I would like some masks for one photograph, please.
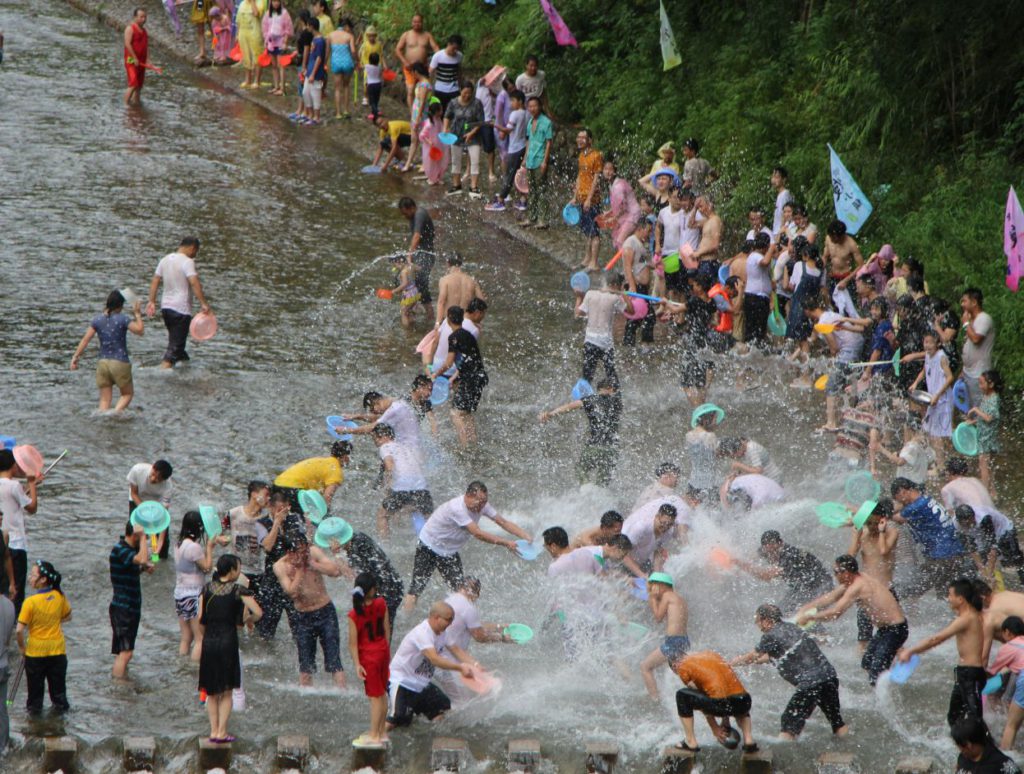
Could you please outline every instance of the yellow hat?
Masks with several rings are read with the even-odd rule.
[[[659,157],[663,158],[666,154],[666,152],[671,152],[675,155],[675,150],[674,145],[672,141],[668,141],[659,148],[657,152]]]
[[[368,35],[376,35],[377,33],[375,26],[371,25],[365,29],[365,34]]]

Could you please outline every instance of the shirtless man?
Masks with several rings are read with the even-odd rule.
[[[1003,642],[1002,625],[1006,618],[1010,616],[1024,617],[1024,593],[1005,591],[993,593],[992,588],[984,581],[979,579],[972,582],[975,590],[981,599],[984,629],[983,652],[983,663],[988,663],[991,646],[994,639]]]
[[[702,263],[718,264],[718,253],[722,239],[722,220],[717,214],[709,197],[702,195],[697,198],[695,205],[696,212],[691,216],[688,226],[690,228],[697,228],[701,231],[700,244],[692,257]],[[697,212],[704,218],[698,219]]]
[[[432,54],[441,48],[430,32],[424,31],[423,19],[422,15],[417,13],[412,17],[411,28],[401,35],[395,47],[395,53],[402,65],[407,89],[407,104],[412,107],[414,99],[414,90],[418,79],[411,69],[412,65],[418,62],[427,65]]]
[[[586,546],[594,546],[605,545],[612,537],[621,534],[624,518],[618,511],[608,510],[602,515],[598,526],[586,529],[576,535],[571,542],[570,548],[574,549]]]
[[[893,513],[892,500],[884,499],[879,501],[861,529],[852,531],[849,555],[860,558],[862,573],[875,579],[891,590],[893,589],[893,576],[895,564],[895,551],[900,532],[898,526],[894,523],[890,526],[889,520]],[[858,642],[862,653],[873,635],[873,627],[870,618],[863,609],[859,609],[857,616]]]
[[[898,654],[899,662],[907,662],[915,654],[923,653],[955,636],[958,653],[958,661],[954,671],[954,686],[950,698],[947,720],[950,726],[961,720],[969,718],[982,719],[982,705],[981,692],[988,678],[984,666],[987,662],[983,656],[984,623],[982,613],[983,601],[969,578],[959,578],[948,587],[947,600],[956,617],[947,627],[912,647],[901,649]]]
[[[825,243],[822,259],[826,267],[828,279],[830,297],[838,290],[845,290],[854,279],[857,271],[864,263],[858,244],[852,236],[848,235],[845,223],[840,220],[835,220],[827,227]]]
[[[647,577],[648,601],[654,620],[658,623],[665,622],[665,637],[660,647],[649,654],[640,665],[641,674],[649,695],[657,700],[659,695],[653,672],[659,666],[682,657],[690,648],[690,642],[687,635],[688,609],[685,599],[674,590],[674,584],[671,575],[663,572],[656,572]]]
[[[445,319],[448,308],[452,306],[458,306],[466,310],[471,301],[477,298],[487,300],[478,281],[462,269],[463,260],[460,254],[453,252],[447,256],[448,271],[439,281],[436,313],[435,328],[440,328]]]
[[[679,466],[671,462],[663,462],[654,470],[656,479],[640,493],[633,507],[635,511],[649,501],[675,495],[681,472]]]
[[[890,667],[897,653],[907,639],[909,632],[906,616],[889,588],[873,577],[860,573],[857,561],[852,555],[842,555],[835,560],[833,571],[839,584],[835,589],[809,602],[798,611],[796,622],[800,626],[813,621],[828,621],[838,619],[855,603],[866,612],[871,622],[877,629],[864,651],[861,666],[868,674],[870,684],[874,686],[879,675]]]
[[[296,611],[294,619],[294,636],[298,653],[301,686],[311,686],[316,665],[316,644],[319,638],[323,652],[325,671],[331,673],[337,688],[345,688],[345,678],[340,656],[340,633],[337,611],[327,592],[323,576],[338,577],[342,574],[342,567],[317,546],[310,546],[304,531],[294,528],[287,536],[288,552],[273,565],[273,571],[285,593],[290,597]]]

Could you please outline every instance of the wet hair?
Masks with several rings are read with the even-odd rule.
[[[303,528],[298,524],[295,523],[287,525],[285,529],[283,542],[286,551],[289,552],[295,551],[303,547],[308,545],[308,539]]]
[[[728,437],[721,440],[719,444],[719,452],[722,457],[733,457],[739,454],[743,445],[747,439],[740,437]]]
[[[626,535],[621,533],[609,538],[606,542],[606,546],[613,547],[628,553],[633,549],[633,544],[630,538]]]
[[[880,313],[880,316],[884,319],[888,318],[889,314],[889,305],[886,299],[882,297],[879,297],[872,300],[869,304],[869,310],[879,309]]]
[[[847,233],[847,226],[842,220],[836,219],[828,225],[826,232],[828,236],[837,239],[843,238]]]
[[[161,459],[153,463],[152,467],[154,471],[158,473],[164,481],[170,479],[173,473],[173,469],[170,463],[165,460]]]
[[[895,512],[893,500],[887,498],[882,498],[877,501],[875,508],[872,511],[871,515],[875,515],[886,518],[891,518]]]
[[[185,236],[180,242],[179,247],[194,247],[198,249],[200,246],[200,241],[197,237],[193,236]]]
[[[617,391],[617,384],[613,379],[606,377],[599,380],[595,386],[598,391],[611,389],[609,390]]]
[[[808,217],[808,212],[806,206],[802,204],[798,204],[794,202],[795,203],[791,203],[793,214],[803,217]]]
[[[957,521],[969,521],[973,524],[975,521],[976,515],[972,506],[965,504],[963,504],[956,507],[954,511],[954,516]]]
[[[464,312],[463,308],[457,305],[448,307],[446,315],[448,322],[452,325],[456,325],[461,326],[464,320]]]
[[[891,482],[890,489],[891,494],[894,496],[901,491],[908,490],[920,491],[921,486],[904,477],[897,477]]]
[[[662,515],[670,516],[674,521],[678,514],[676,507],[674,505],[667,503],[663,503],[659,508],[656,515]]]
[[[351,456],[353,445],[347,441],[339,441],[332,443],[330,451],[332,457],[339,458],[345,456]]]
[[[534,63],[539,65],[539,60],[537,56],[531,54],[526,57],[525,62],[527,64]]]
[[[618,164],[616,158],[613,153],[609,152],[610,153],[605,154],[603,160],[605,165],[611,165],[616,174],[618,173]]]
[[[992,388],[995,393],[1001,393],[1004,387],[1004,381],[999,371],[994,369],[990,369],[980,374],[983,376],[991,383]]]
[[[125,299],[122,293],[118,290],[114,290],[109,293],[105,303],[105,308],[106,312],[113,312],[124,307]]]
[[[983,293],[978,287],[969,287],[963,291],[962,296],[969,298],[979,305],[979,308],[983,303]]]
[[[426,65],[422,62],[415,62],[409,69],[416,74],[424,76],[429,76],[429,71]]]
[[[763,231],[759,231],[754,237],[752,246],[755,251],[762,251],[770,247],[771,241],[771,236]]]
[[[692,278],[692,281],[706,293],[714,286],[716,279],[711,276],[704,273]]]
[[[125,537],[131,537],[134,533],[135,527],[130,518],[126,521],[124,533]]]
[[[247,486],[247,496],[251,498],[254,493],[263,489],[269,489],[270,485],[268,482],[260,480],[251,480]]]
[[[925,293],[925,287],[923,276],[916,274],[912,274],[906,278],[907,290],[913,293]]]
[[[454,45],[461,49],[463,45],[463,38],[457,34],[453,34],[448,37],[447,41],[447,45]]]
[[[465,311],[469,313],[486,312],[488,308],[487,302],[481,298],[473,298],[468,304]]]
[[[357,615],[363,615],[365,599],[366,595],[372,590],[378,588],[378,581],[375,573],[363,571],[355,579],[352,591],[351,590],[353,608]]]
[[[966,460],[960,457],[952,457],[947,462],[945,466],[945,472],[949,475],[964,476],[968,474],[968,466]]]
[[[61,586],[62,575],[55,568],[53,564],[47,561],[37,560],[36,565],[40,573],[48,582],[51,588],[59,593],[63,594]]]
[[[600,522],[600,528],[611,528],[617,525],[621,525],[624,520],[622,515],[618,512],[614,510],[610,510],[601,515]]]
[[[773,604],[762,604],[757,608],[756,615],[759,619],[773,623],[778,623],[782,621],[782,613],[779,607]]]
[[[922,341],[926,339],[931,339],[938,343],[940,339],[939,338],[939,334],[933,329],[928,329],[921,334]]]
[[[567,548],[569,544],[568,534],[564,528],[556,526],[544,530],[542,534],[543,545],[554,545],[560,548]]]
[[[606,275],[605,280],[605,286],[614,288],[623,286],[624,281],[624,277],[622,273],[618,272],[613,272]]]
[[[788,180],[789,174],[787,169],[784,166],[778,165],[772,168],[772,172],[777,174],[784,180]]]
[[[509,94],[509,98],[517,100],[521,102],[525,103],[526,99],[525,94],[521,90],[517,89],[513,89]]]
[[[217,560],[215,567],[215,573],[218,578],[224,577],[240,566],[240,561],[238,557],[232,554],[222,554]]]
[[[12,450],[5,448],[0,450],[0,471],[6,471],[12,468],[15,464],[15,461]]]
[[[738,489],[728,491],[727,498],[730,504],[739,506],[741,510],[749,511],[753,506],[753,502],[752,498],[745,490]]]
[[[992,590],[988,583],[980,578],[977,578],[972,581],[974,590],[977,595],[983,598],[990,596],[992,594]]]
[[[1001,623],[1001,629],[1010,633],[1015,637],[1024,636],[1024,620],[1018,616],[1009,616]]]
[[[381,400],[384,396],[380,393],[376,391],[369,391],[364,394],[362,401],[363,408],[370,411],[377,401]]]
[[[481,580],[476,576],[466,575],[460,585],[460,588],[469,590],[478,596],[481,592],[482,586]]]
[[[372,52],[368,57],[368,63],[377,66],[380,62],[380,55],[376,52]]]
[[[272,490],[269,501],[271,505],[280,504],[286,504],[291,505],[291,499],[288,492],[284,489],[275,486]]]
[[[449,266],[461,266],[463,263],[463,259],[462,255],[457,252],[452,251],[446,255],[446,261]]]
[[[806,312],[825,308],[822,300],[818,294],[813,294],[803,299],[801,303],[801,308]]]
[[[847,553],[836,558],[834,562],[839,571],[854,573],[859,573],[859,566],[855,557]]]
[[[480,493],[487,494],[488,490],[485,484],[478,480],[474,480],[467,486],[466,494],[478,494]]]
[[[960,748],[972,744],[984,746],[991,741],[991,736],[987,726],[983,720],[975,717],[968,717],[954,723],[951,727],[950,734],[955,744]]]
[[[415,209],[417,205],[415,201],[411,197],[403,196],[398,200],[397,205],[398,209],[402,210]]]
[[[412,391],[428,385],[432,386],[433,382],[429,377],[423,374],[418,374],[414,379],[412,383]]]
[[[393,428],[387,424],[376,424],[371,431],[371,435],[375,438],[384,438],[395,439],[395,434]]]
[[[983,601],[981,596],[975,588],[970,578],[964,577],[960,577],[951,583],[948,588],[956,595],[963,598],[973,607],[980,612],[983,606]]]
[[[875,289],[875,280],[873,276],[869,274],[862,274],[856,278],[856,282],[862,283],[870,288]]]
[[[679,466],[671,462],[661,462],[655,469],[655,476],[660,478],[662,476],[668,473],[672,473],[678,476],[681,472]]]
[[[699,154],[700,145],[697,139],[691,137],[686,140],[683,144],[685,148],[692,150],[695,154]]]
[[[191,510],[186,512],[183,517],[177,544],[180,546],[186,538],[198,542],[202,538],[204,530],[203,523],[199,512],[195,510]]]

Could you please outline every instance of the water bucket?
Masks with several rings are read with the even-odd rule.
[[[824,526],[831,528],[841,528],[850,524],[852,515],[844,504],[836,502],[826,502],[815,507],[815,514],[819,517],[819,522]]]
[[[389,68],[385,68],[382,72],[381,76],[383,81],[387,83],[390,83],[396,80],[397,76],[397,72]]]
[[[857,530],[862,529],[868,519],[872,514],[878,503],[874,500],[869,499],[864,501],[853,517],[853,525]]]
[[[320,522],[314,535],[314,543],[323,548],[330,548],[331,540],[343,545],[350,541],[354,533],[352,526],[346,521],[339,517],[329,517]]]
[[[38,477],[42,471],[44,466],[44,459],[37,449],[31,445],[26,444],[13,446],[12,452],[16,463],[27,476]]]
[[[632,596],[643,601],[647,601],[648,597],[647,583],[645,578],[633,578],[633,587],[631,591]]]
[[[223,529],[220,518],[215,507],[208,505],[201,505],[198,510],[203,524],[204,530],[208,539],[212,539],[218,536],[222,533]]]
[[[373,165],[369,165],[361,168],[361,173],[366,174],[380,174],[382,171],[381,167]]]
[[[978,453],[978,432],[974,425],[962,421],[954,430],[952,436],[952,441],[956,451],[966,456],[976,456]]]
[[[913,654],[907,662],[895,662],[889,673],[890,682],[900,685],[905,684],[920,664],[920,658],[917,654]]]
[[[304,515],[314,524],[319,524],[326,515],[328,511],[327,503],[319,491],[309,489],[299,490],[297,498],[300,507]]]
[[[169,512],[161,503],[154,501],[145,501],[137,506],[132,512],[130,520],[133,525],[142,527],[146,535],[156,535],[168,529],[171,523],[171,517]]]
[[[450,383],[448,378],[442,376],[435,379],[430,398],[431,406],[437,406],[442,404],[448,400],[450,389]]]
[[[681,267],[681,262],[679,252],[673,252],[662,257],[662,268],[666,274],[673,274],[679,272]]]
[[[534,632],[530,627],[524,624],[518,623],[511,623],[505,628],[503,633],[511,639],[516,644],[525,644],[534,638]]]
[[[767,326],[771,334],[777,337],[781,337],[785,336],[787,329],[787,325],[786,321],[782,316],[777,309],[773,309],[770,314],[767,321]]]
[[[333,415],[326,417],[326,423],[328,432],[331,436],[340,441],[351,441],[353,436],[349,433],[342,433],[338,431],[344,429],[349,430],[358,427],[357,423],[351,420],[347,420],[340,416]]]
[[[516,549],[519,557],[527,561],[534,561],[540,554],[543,549],[542,547],[534,544],[529,541],[521,539],[516,541]]]
[[[11,436],[0,436],[0,448],[7,449],[13,449],[16,445],[16,441],[15,437]]]
[[[444,157],[444,151],[440,148],[436,146],[432,146],[429,148],[428,155],[429,159],[433,161],[441,161]]]
[[[191,320],[189,331],[192,338],[198,341],[205,341],[211,339],[217,332],[218,326],[216,317],[211,313],[201,312]]]
[[[514,177],[514,186],[516,190],[523,194],[529,194],[528,175],[527,171],[524,167],[520,167],[517,171]]]
[[[642,299],[634,298],[632,302],[633,310],[631,313],[627,308],[623,313],[627,320],[634,321],[642,319],[648,314],[649,308],[648,302]]]
[[[453,145],[457,142],[458,138],[456,134],[448,132],[443,132],[438,134],[438,138],[441,143],[449,146]]]
[[[719,266],[718,273],[718,279],[720,283],[724,285],[729,278],[730,274],[730,268],[728,264],[724,264]]]
[[[693,410],[691,417],[691,428],[695,428],[699,419],[703,416],[709,413],[716,413],[716,424],[720,423],[724,420],[725,414],[724,410],[712,403],[705,403]]]
[[[585,271],[579,271],[570,276],[570,285],[573,291],[580,293],[586,293],[590,287],[590,279],[588,273]]]
[[[590,382],[584,379],[579,379],[571,391],[571,396],[573,400],[579,400],[594,395],[595,391]]]
[[[961,378],[954,383],[952,390],[954,406],[961,412],[966,414],[970,408],[970,398],[968,389],[966,384]]]
[[[257,64],[261,67],[268,67],[272,64],[272,60],[271,56],[265,48],[264,50],[257,59]]]
[[[581,209],[576,205],[569,203],[562,209],[562,218],[564,223],[569,226],[576,226],[580,222],[581,216]]]
[[[848,503],[858,505],[867,500],[877,500],[881,492],[881,488],[868,471],[857,471],[848,476],[844,484],[844,496]]]

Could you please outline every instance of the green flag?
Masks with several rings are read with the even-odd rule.
[[[677,49],[674,37],[669,20],[666,13],[663,2],[660,2],[660,38],[661,50],[663,58],[663,70],[667,71],[682,64],[681,58]]]

